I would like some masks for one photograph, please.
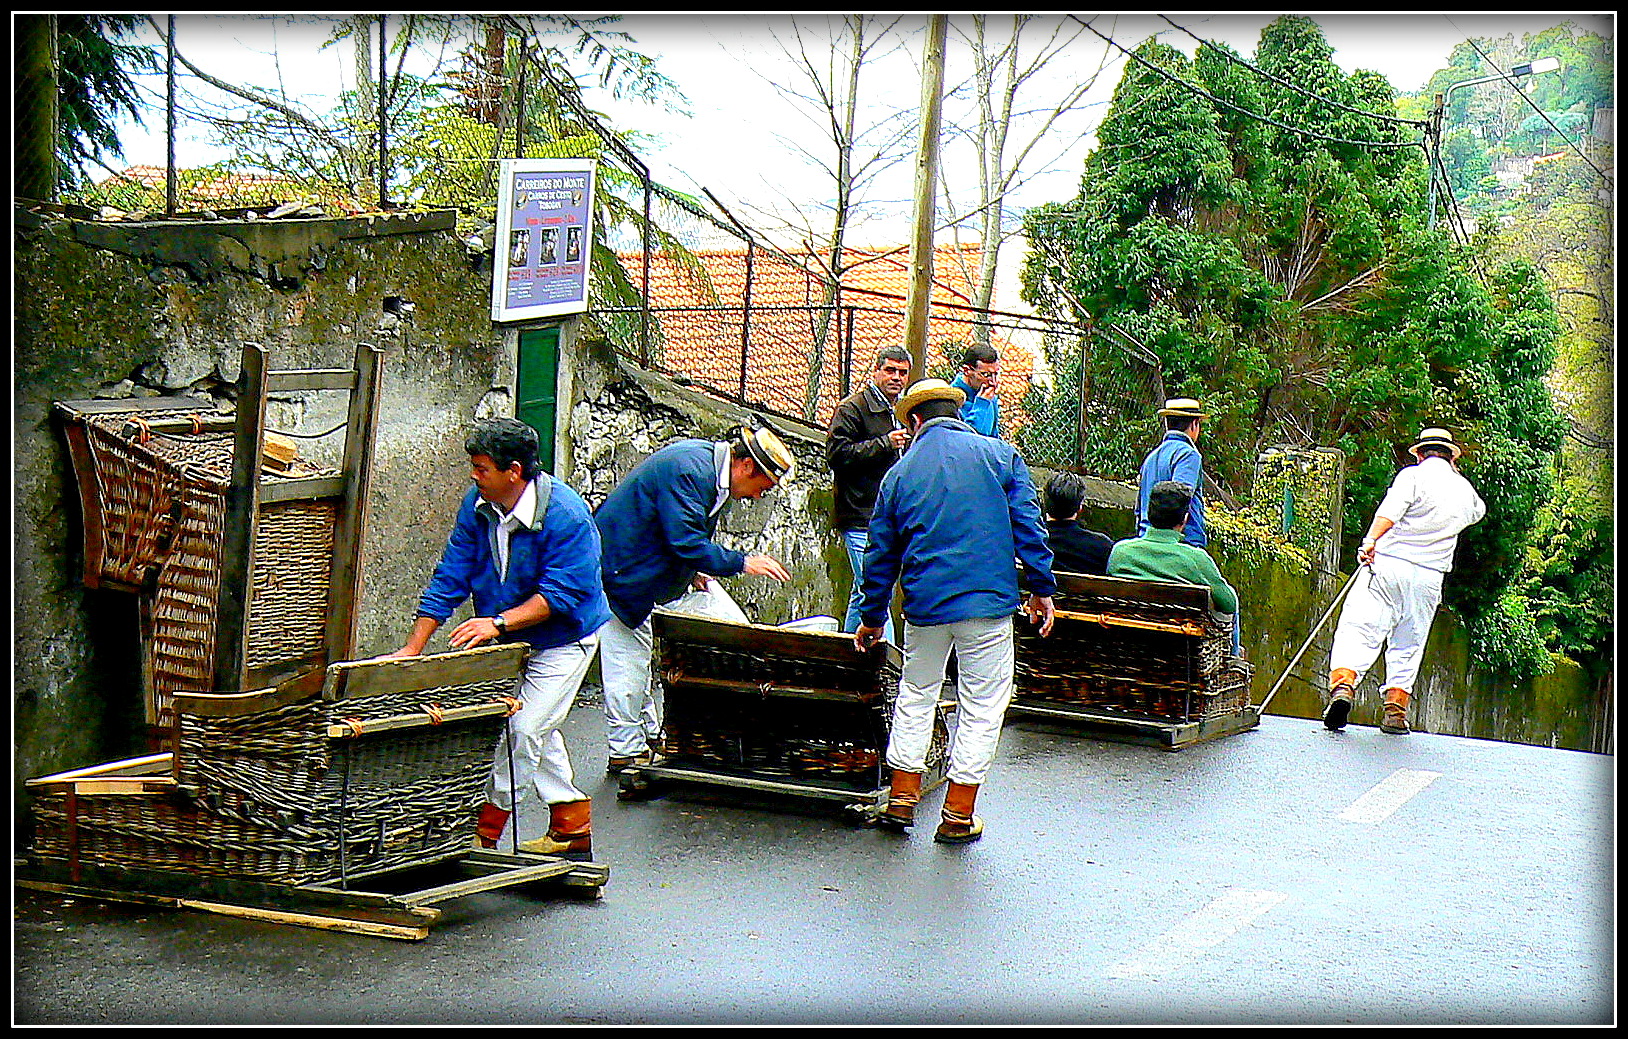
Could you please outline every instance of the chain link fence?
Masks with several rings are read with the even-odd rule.
[[[904,250],[844,250],[837,256],[782,248],[741,222],[718,201],[682,195],[655,182],[646,163],[584,103],[575,81],[550,64],[532,39],[489,21],[438,75],[439,83],[406,74],[386,45],[383,18],[353,19],[355,85],[317,127],[292,108],[245,105],[230,113],[208,112],[173,77],[202,74],[178,54],[158,90],[145,86],[144,123],[166,125],[175,136],[205,124],[238,155],[235,161],[186,170],[139,164],[56,195],[57,208],[85,219],[329,216],[406,207],[455,209],[464,235],[494,221],[499,163],[503,158],[591,155],[600,159],[599,243],[592,267],[589,331],[641,365],[750,408],[824,429],[838,403],[867,380],[879,349],[904,343],[909,262]],[[935,257],[935,290],[926,332],[925,374],[952,379],[969,344],[988,342],[1002,358],[1001,431],[1032,463],[1117,479],[1130,478],[1147,444],[1160,436],[1150,406],[1163,397],[1157,359],[1125,336],[1034,316],[979,310],[947,300],[970,298],[969,255],[958,247]],[[53,89],[51,34],[42,30],[18,40],[17,151],[54,135],[24,121],[51,117],[34,91]],[[281,56],[292,67],[303,55]]]

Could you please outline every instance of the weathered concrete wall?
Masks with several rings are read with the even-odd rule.
[[[18,561],[14,600],[14,780],[146,751],[141,729],[133,597],[84,589],[77,497],[65,444],[48,417],[53,400],[189,394],[226,401],[245,341],[263,344],[272,368],[349,367],[359,341],[386,349],[358,641],[363,655],[399,645],[417,593],[443,543],[451,496],[468,477],[461,432],[479,407],[505,409],[513,370],[500,332],[488,319],[489,277],[453,234],[451,213],[340,220],[110,226],[19,215],[15,243],[14,552]],[[309,435],[340,424],[348,399],[342,392],[275,396],[267,408],[269,426]],[[298,441],[306,457],[333,465],[342,437]],[[386,296],[415,303],[410,324],[384,311]]]

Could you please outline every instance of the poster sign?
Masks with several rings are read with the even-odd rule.
[[[500,323],[584,312],[587,308],[589,258],[596,164],[594,159],[509,159],[501,161],[494,257],[492,319]]]

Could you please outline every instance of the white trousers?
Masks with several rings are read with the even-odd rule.
[[[522,708],[508,719],[507,734],[499,736],[487,785],[487,800],[501,809],[512,811],[517,800],[524,800],[528,791],[543,805],[588,800],[589,796],[574,785],[574,775],[560,728],[567,716],[600,641],[595,634],[579,641],[532,654],[525,663],[517,692]]]
[[[648,616],[637,628],[629,629],[615,614],[598,632],[609,754],[613,757],[633,757],[644,753],[660,733],[663,703],[662,685],[652,680],[653,630]],[[657,608],[744,624],[746,615],[715,579],[704,592],[691,591]]]
[[[1013,624],[1012,617],[972,619],[940,625],[918,626],[904,623],[904,660],[898,694],[895,700],[886,760],[890,768],[913,772],[925,772],[937,703],[942,689],[949,652],[953,646],[958,659],[958,704],[946,778],[958,784],[981,785],[994,761],[1006,710],[1013,693],[1014,663]]]
[[[1386,675],[1383,688],[1397,688],[1411,693],[1418,674],[1433,618],[1441,599],[1444,573],[1393,557],[1377,554],[1372,565],[1361,569],[1342,608],[1330,656],[1330,670],[1344,668],[1356,673],[1358,682],[1375,662],[1384,645]]]

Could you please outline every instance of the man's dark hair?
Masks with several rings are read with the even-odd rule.
[[[998,353],[990,346],[986,344],[975,344],[966,348],[961,362],[963,367],[970,367],[980,363],[993,363],[998,361]]]
[[[1161,481],[1152,486],[1146,515],[1151,528],[1177,529],[1184,523],[1191,501],[1192,491],[1185,483],[1174,481]]]
[[[1081,508],[1086,490],[1086,484],[1083,478],[1071,472],[1062,471],[1055,473],[1048,481],[1043,491],[1047,515],[1054,519],[1065,520],[1072,518]]]
[[[1452,451],[1448,448],[1437,445],[1424,445],[1418,449],[1417,454],[1421,460],[1427,457],[1436,457],[1452,461]]]
[[[902,346],[887,346],[879,349],[872,370],[880,370],[886,361],[902,362],[909,365],[913,362],[910,354]]]
[[[502,417],[480,420],[466,439],[465,448],[469,456],[484,455],[492,459],[500,470],[507,470],[514,462],[520,462],[525,479],[534,479],[543,471],[539,459],[539,441],[537,433],[525,423],[513,418]]]
[[[915,416],[924,423],[930,419],[942,417],[959,417],[960,407],[954,401],[941,398],[934,398],[922,402],[911,409],[907,414]]]
[[[1192,416],[1171,415],[1165,417],[1165,423],[1166,431],[1174,431],[1189,432],[1194,423],[1200,422],[1200,418]]]

